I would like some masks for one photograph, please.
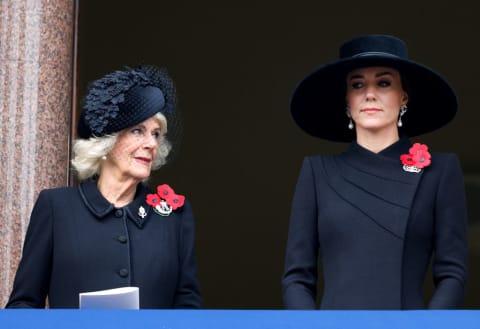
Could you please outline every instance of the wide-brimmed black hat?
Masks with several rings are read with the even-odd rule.
[[[182,125],[179,121],[174,83],[168,74],[165,68],[161,68],[151,65],[142,65],[136,68],[127,67],[123,70],[118,70],[106,75],[101,78],[90,83],[82,105],[83,111],[80,115],[77,130],[78,138],[102,137],[139,124],[159,112],[165,115],[167,119],[169,136],[175,136]]]
[[[433,131],[443,126],[453,119],[457,110],[457,98],[453,89],[445,79],[432,69],[408,59],[408,52],[406,44],[398,38],[390,35],[379,35],[375,34],[357,37],[343,44],[340,48],[340,55],[338,60],[323,65],[303,79],[297,86],[291,98],[291,113],[296,123],[310,135],[332,141],[341,142],[351,142],[355,137],[355,131],[347,128],[349,120],[346,114],[346,75],[355,68],[374,66],[383,66],[395,68],[399,71],[409,96],[408,107],[408,112],[402,117],[403,125],[399,130],[400,134],[412,137]]]

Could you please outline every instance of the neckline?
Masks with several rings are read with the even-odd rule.
[[[402,168],[402,164],[400,159],[400,155],[408,152],[408,150],[412,145],[408,138],[404,137],[377,153],[371,151],[361,146],[356,142],[352,142],[346,152],[342,153],[340,157],[348,166],[376,176],[383,176],[387,178],[402,180],[408,179],[407,176],[411,176],[413,174],[405,172]]]

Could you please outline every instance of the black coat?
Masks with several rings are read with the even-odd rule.
[[[79,186],[46,190],[41,192],[33,209],[24,245],[22,258],[17,271],[12,292],[7,307],[25,307],[44,308],[47,295],[50,308],[79,308],[79,292],[108,289],[125,286],[139,286],[140,308],[199,308],[201,299],[196,274],[196,266],[194,242],[194,225],[193,214],[189,203],[186,200],[184,206],[174,211],[167,217],[156,214],[151,206],[146,204],[146,195],[151,192],[142,184],[138,185],[135,198],[132,203],[122,208],[116,208],[105,199],[98,190],[94,181],[89,180]],[[143,219],[139,212],[141,206],[146,210],[147,214]]]
[[[324,289],[320,307],[324,309],[418,309],[425,308],[422,295],[425,276],[433,254],[433,277],[436,289],[428,304],[427,308],[456,308],[462,303],[466,278],[468,251],[466,233],[467,215],[463,179],[458,159],[454,154],[432,153],[431,164],[420,173],[405,172],[402,168],[399,155],[407,153],[411,145],[407,139],[402,139],[378,154],[373,153],[353,143],[347,152],[337,156],[315,156],[305,158],[298,181],[292,207],[283,280],[284,301],[287,308],[316,309],[317,271],[317,258],[321,259]]]

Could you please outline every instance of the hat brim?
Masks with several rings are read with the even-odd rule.
[[[383,66],[395,68],[408,83],[409,98],[408,105],[408,112],[402,117],[403,125],[399,130],[400,134],[411,137],[421,135],[438,129],[452,120],[456,113],[458,105],[456,95],[453,89],[444,78],[431,69],[415,62],[395,57],[371,55],[370,56],[350,58],[333,62],[322,66],[310,74],[298,84],[292,96],[290,105],[292,117],[299,127],[312,136],[336,142],[350,142],[355,139],[355,131],[348,129],[348,118],[345,112],[346,75],[354,69],[362,67]]]

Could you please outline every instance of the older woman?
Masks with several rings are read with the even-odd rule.
[[[151,66],[142,66],[113,72],[92,83],[85,99],[78,126],[78,138],[75,142],[73,165],[81,182],[79,186],[45,190],[40,193],[33,210],[13,288],[7,307],[21,307],[44,308],[46,297],[50,308],[77,308],[79,304],[79,293],[128,286],[139,286],[140,308],[199,308],[201,300],[196,274],[193,213],[188,201],[165,183],[152,192],[144,183],[154,169],[158,169],[165,163],[171,147],[166,137],[168,125],[170,135],[175,139],[175,129],[179,127],[175,103],[175,92],[173,83],[165,71]]]
[[[467,272],[466,205],[462,174],[458,158],[450,153],[430,153],[426,145],[411,142],[409,138],[436,130],[448,123],[455,115],[457,108],[456,95],[448,83],[432,69],[407,59],[407,46],[401,39],[387,35],[364,35],[346,42],[340,49],[340,59],[324,65],[308,76],[297,87],[291,100],[291,109],[294,120],[308,134],[331,141],[351,143],[346,152],[333,156],[314,156],[305,158],[298,181],[292,207],[283,279],[284,301],[287,308],[313,309],[317,307],[318,258],[321,262],[324,281],[320,309],[395,309],[456,308],[462,303]],[[424,305],[423,285],[431,259],[435,290]]]

